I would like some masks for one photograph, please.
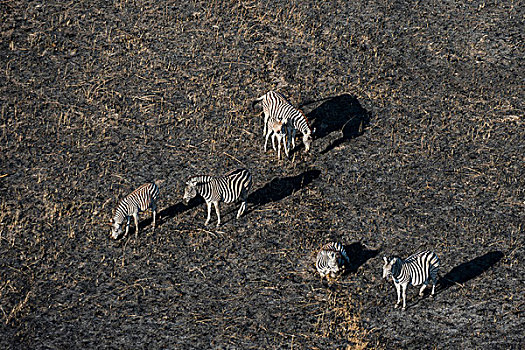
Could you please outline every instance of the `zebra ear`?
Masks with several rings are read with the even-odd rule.
[[[387,257],[383,257],[383,260],[386,262],[384,263],[388,263],[388,258]]]

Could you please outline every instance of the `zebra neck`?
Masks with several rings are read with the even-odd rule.
[[[212,176],[208,176],[205,175],[201,176],[196,176],[192,178],[196,183],[197,186],[202,185],[211,181],[212,180]]]
[[[127,216],[124,210],[121,206],[119,206],[116,211],[113,221],[119,224],[121,224],[125,220]]]
[[[304,135],[312,133],[311,132],[311,130],[307,122],[305,124],[301,123],[298,125],[297,126],[298,130]]]
[[[392,276],[395,282],[398,282],[401,274],[401,261],[399,260],[393,264],[391,272],[392,274]]]

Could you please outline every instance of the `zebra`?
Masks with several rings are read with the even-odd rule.
[[[240,198],[242,202],[237,214],[238,219],[245,211],[248,194],[252,184],[252,177],[250,173],[247,169],[236,169],[220,177],[210,176],[193,176],[186,182],[186,186],[183,198],[183,202],[187,205],[191,199],[198,194],[202,196],[206,202],[207,208],[207,218],[204,225],[208,225],[211,217],[211,205],[214,205],[218,220],[217,227],[219,227],[221,222],[219,207],[219,202],[231,203],[236,201]]]
[[[295,148],[295,141],[296,131],[299,130],[303,135],[302,140],[305,147],[305,151],[309,153],[313,140],[313,134],[315,130],[311,128],[307,119],[303,112],[300,110],[296,110],[300,113],[295,114],[289,118],[288,123],[289,131],[288,144],[288,148],[291,149]]]
[[[156,183],[149,183],[143,184],[120,201],[118,205],[114,216],[110,224],[112,226],[111,235],[113,239],[117,239],[122,234],[122,225],[125,219],[127,221],[125,235],[128,234],[131,216],[133,216],[136,229],[136,237],[138,237],[139,229],[138,220],[139,222],[139,212],[144,211],[151,207],[153,215],[153,228],[155,228],[156,222],[156,201],[159,194],[159,188],[160,180]]]
[[[418,295],[423,296],[423,292],[432,279],[432,289],[431,296],[434,295],[440,263],[439,259],[435,253],[431,251],[424,251],[413,255],[404,260],[397,257],[390,258],[384,257],[383,278],[387,279],[391,276],[394,282],[397,294],[397,302],[394,308],[398,307],[401,301],[401,290],[402,288],[403,305],[402,309],[405,310],[406,306],[406,289],[409,284],[416,286],[423,284]]]
[[[330,242],[322,247],[320,251],[318,252],[316,260],[316,267],[321,277],[321,281],[325,276],[329,282],[330,279],[334,279],[339,272],[343,272],[346,266],[349,262],[349,259],[343,246],[343,245],[337,242]]]
[[[312,144],[313,136],[312,138],[313,131],[310,127],[306,118],[303,112],[296,108],[280,93],[273,91],[269,91],[252,102],[252,108],[261,101],[264,114],[264,135],[267,135],[268,124],[268,120],[272,117],[276,120],[284,122],[287,124],[287,145],[290,150],[290,143],[295,148],[295,134],[298,129],[303,135],[303,141],[307,153],[310,149]]]
[[[268,140],[271,135],[272,137],[272,145],[274,150],[276,150],[275,144],[275,140],[277,140],[278,150],[277,148],[278,154],[278,159],[281,159],[281,143],[283,143],[285,153],[288,158],[289,152],[287,146],[286,140],[286,136],[287,128],[286,121],[279,121],[274,118],[270,117],[267,122],[266,129],[267,129],[266,138],[264,146],[264,152],[266,152]]]

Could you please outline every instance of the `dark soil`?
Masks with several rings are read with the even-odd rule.
[[[135,348],[162,349],[364,348],[523,349],[525,179],[524,4],[517,1],[190,1],[7,1],[0,4],[0,349]],[[307,156],[300,142],[291,159],[278,161],[273,150],[263,154],[262,116],[249,110],[252,100],[271,89],[279,91],[304,110],[317,132],[312,152]],[[221,174],[238,167],[250,168],[255,179],[246,215],[236,221],[237,205],[222,205],[223,227],[204,227],[205,205],[197,200],[185,206],[181,203],[185,179],[193,174]],[[396,310],[393,282],[381,279],[382,256],[405,256],[430,248],[442,259],[441,280],[436,297],[417,297],[418,287],[409,287],[407,311]],[[159,200],[160,224],[153,232],[150,212],[141,214],[141,234],[111,241],[107,224],[119,199],[144,182],[164,179]],[[350,271],[331,285],[320,282],[312,261],[319,247],[333,239],[347,245],[351,262]]]

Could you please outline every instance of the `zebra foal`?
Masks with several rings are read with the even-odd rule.
[[[329,282],[330,279],[335,279],[337,274],[344,271],[345,267],[349,263],[349,259],[343,246],[343,245],[337,242],[330,242],[322,247],[318,253],[316,259],[316,267],[321,277],[321,281],[325,276]]]
[[[264,147],[264,152],[266,152],[268,140],[271,135],[272,139],[272,146],[275,151],[276,149],[275,142],[277,139],[277,145],[278,159],[281,159],[281,143],[283,144],[285,153],[288,158],[289,152],[286,141],[286,136],[287,130],[286,121],[279,121],[273,118],[269,118],[266,127],[267,131],[266,136]]]
[[[268,127],[269,120],[272,119],[286,124],[287,144],[285,150],[295,147],[295,134],[298,129],[303,135],[303,143],[307,152],[310,150],[313,138],[312,136],[313,132],[309,125],[305,116],[300,110],[296,108],[280,93],[273,91],[269,91],[252,102],[252,109],[257,103],[262,103],[264,118],[264,135],[268,135],[269,132]]]
[[[432,281],[432,290],[431,295],[434,295],[440,263],[439,259],[435,253],[431,251],[424,251],[413,255],[404,260],[397,257],[390,258],[384,257],[383,278],[388,279],[388,277],[392,277],[397,293],[397,302],[394,308],[398,307],[401,301],[401,293],[403,298],[403,311],[406,307],[406,289],[409,284],[416,286],[422,285],[419,295],[423,297],[423,292],[426,288],[428,284]]]
[[[192,177],[186,182],[186,186],[183,198],[184,203],[187,205],[191,199],[195,197],[199,194],[204,198],[207,206],[207,218],[204,225],[208,225],[211,217],[211,206],[214,205],[218,220],[217,227],[220,226],[221,221],[219,207],[219,202],[232,203],[241,198],[242,202],[237,214],[237,219],[241,216],[245,210],[248,193],[251,187],[252,181],[252,177],[250,173],[247,169],[238,169],[230,172],[223,176],[216,177],[214,176],[196,176]]]
[[[128,234],[131,216],[133,216],[136,229],[136,237],[138,237],[139,229],[138,220],[139,222],[139,212],[147,210],[148,208],[152,208],[153,218],[153,228],[155,228],[156,222],[156,202],[159,192],[159,188],[157,183],[147,183],[142,185],[120,201],[118,205],[114,216],[110,224],[112,226],[111,235],[113,239],[117,239],[122,233],[122,225],[125,219],[127,221],[125,235]]]

